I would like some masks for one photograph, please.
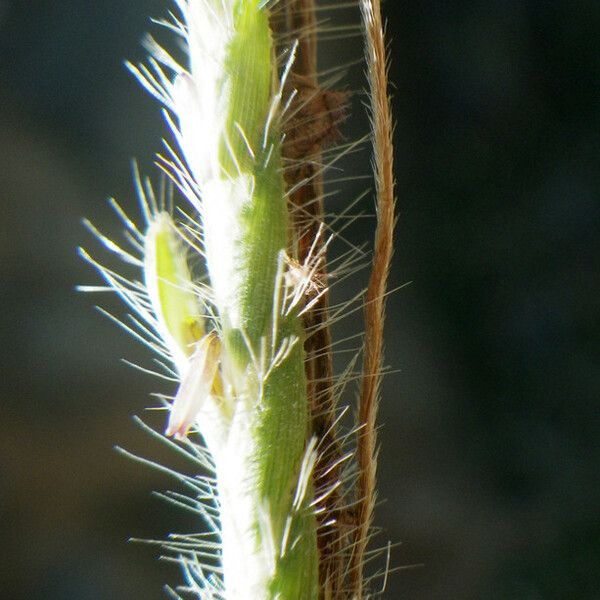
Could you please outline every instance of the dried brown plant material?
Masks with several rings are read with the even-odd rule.
[[[285,140],[283,154],[286,164],[285,178],[288,186],[293,215],[294,238],[298,260],[304,262],[311,252],[320,253],[325,242],[319,232],[324,218],[321,155],[322,149],[340,139],[339,125],[346,115],[347,93],[323,89],[319,86],[317,71],[317,25],[314,0],[288,0],[273,20],[273,26],[283,40],[298,39],[297,53],[288,82],[288,93],[295,90],[296,96],[290,109],[291,116],[284,125]],[[333,389],[334,380],[331,333],[329,327],[329,299],[327,291],[315,285],[306,298],[307,305],[320,293],[318,300],[304,315],[304,329],[311,332],[304,344],[306,355],[306,372],[313,433],[319,440],[320,450],[314,472],[315,494],[331,491],[319,507],[318,520],[320,525],[318,537],[320,586],[322,598],[342,598],[347,567],[348,528],[342,497],[336,487],[341,479],[342,447],[338,437]],[[314,276],[318,282],[326,282],[328,278],[325,259]]]
[[[320,88],[312,78],[292,72],[289,82],[290,87],[296,91],[296,95],[292,104],[290,111],[292,115],[286,123],[284,149],[285,157],[289,160],[302,160],[320,153],[322,149],[340,140],[341,136],[339,125],[347,116],[348,93]]]
[[[355,534],[351,570],[351,596],[359,600],[364,597],[364,563],[376,498],[377,439],[376,423],[382,366],[385,301],[388,277],[393,250],[393,233],[395,222],[395,205],[393,163],[393,123],[388,92],[388,67],[380,0],[359,0],[365,29],[368,76],[370,91],[376,189],[377,225],[372,268],[365,301],[365,342],[363,372],[359,404],[359,422],[362,427],[359,432],[357,449],[359,470],[357,515],[357,528]]]

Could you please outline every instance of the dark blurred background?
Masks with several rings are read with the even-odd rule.
[[[413,282],[389,298],[386,361],[397,371],[386,379],[382,409],[380,497],[377,523],[385,527],[379,542],[402,542],[392,553],[392,566],[407,567],[390,577],[385,599],[600,599],[600,392],[599,160],[600,5],[599,1],[387,1],[396,129],[399,224],[392,285]],[[141,37],[151,26],[147,16],[163,16],[170,7],[166,0],[0,0],[0,512],[0,596],[8,600],[163,599],[162,584],[181,580],[176,566],[157,561],[158,548],[126,543],[129,537],[160,538],[170,531],[194,531],[193,518],[149,495],[172,485],[167,477],[127,460],[112,450],[115,444],[176,466],[176,457],[136,428],[129,415],[141,414],[160,427],[162,417],[144,413],[152,392],[165,386],[119,363],[120,356],[148,364],[148,354],[92,310],[95,301],[119,312],[117,301],[74,293],[76,283],[98,283],[98,277],[76,257],[75,248],[82,243],[102,258],[103,252],[79,224],[85,215],[115,237],[120,225],[103,200],[113,194],[135,215],[129,161],[136,156],[148,170],[165,130],[157,107],[125,70],[122,59],[142,60]],[[360,38],[328,42],[323,64],[360,57]],[[371,239],[373,220],[362,220],[347,233],[355,244]],[[368,150],[346,161],[351,173],[368,173]],[[367,131],[356,95],[356,118],[345,128],[349,137]],[[337,211],[367,183],[359,182],[332,201]],[[354,90],[365,86],[358,66],[342,84]],[[340,12],[338,23],[356,23],[356,11]],[[352,285],[341,285],[336,298],[352,293]]]

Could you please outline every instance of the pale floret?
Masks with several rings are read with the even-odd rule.
[[[211,392],[217,371],[220,349],[218,338],[215,333],[211,332],[204,337],[197,345],[196,349],[190,360],[190,366],[179,388],[172,406],[168,423],[165,434],[179,438],[183,438],[187,435],[188,431],[196,421]]]

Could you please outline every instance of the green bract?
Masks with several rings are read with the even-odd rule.
[[[193,291],[193,284],[186,259],[186,249],[176,230],[175,225],[169,213],[163,212],[157,215],[149,227],[145,237],[144,252],[144,279],[146,288],[154,310],[163,340],[167,345],[177,365],[181,368],[194,351],[194,345],[202,336],[204,331],[197,294]]]

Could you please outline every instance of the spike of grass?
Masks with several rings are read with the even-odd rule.
[[[158,363],[168,381],[177,376],[179,388],[174,397],[157,395],[170,413],[165,433],[176,441],[154,434],[193,460],[203,473],[192,477],[155,465],[180,480],[188,494],[169,492],[161,496],[202,519],[210,531],[196,536],[172,536],[162,545],[181,566],[186,586],[169,594],[188,593],[209,600],[335,600],[364,594],[363,570],[374,502],[375,406],[381,372],[381,339],[367,329],[367,363],[363,376],[372,393],[363,393],[359,414],[362,421],[349,433],[337,432],[342,413],[335,406],[342,388],[355,377],[353,357],[344,376],[334,381],[330,324],[351,313],[351,301],[329,311],[326,254],[331,237],[325,238],[322,173],[359,144],[340,145],[331,157],[322,147],[340,137],[336,127],[344,115],[346,94],[317,87],[316,33],[341,32],[352,28],[325,28],[317,24],[315,0],[174,0],[180,14],[160,23],[183,40],[188,62],[180,64],[152,37],[144,43],[151,55],[146,65],[127,65],[147,91],[164,105],[166,120],[180,150],[165,142],[167,155],[157,162],[195,211],[177,221],[172,215],[172,198],[163,186],[157,195],[149,181],[133,171],[146,227],[138,227],[113,200],[113,207],[126,227],[131,249],[125,250],[88,225],[103,245],[130,265],[142,267],[144,284],[126,279],[82,253],[134,313],[122,321],[107,315],[161,357]],[[375,259],[382,258],[369,287],[368,320],[382,323],[383,299],[390,253],[393,204],[390,157],[385,164],[385,221],[378,231]],[[369,62],[372,84],[376,74],[380,87],[373,115],[378,142],[392,122],[379,118],[384,100],[385,59],[379,22],[367,19],[367,42],[377,41],[377,56]],[[360,498],[344,478],[354,478],[346,441],[358,436]],[[364,254],[354,246],[339,262],[340,281]],[[206,269],[207,282],[194,277],[188,257],[200,258]],[[286,24],[278,46],[274,42],[271,27],[282,14]],[[349,528],[355,502],[363,522]],[[366,18],[379,3],[361,0]],[[287,110],[291,113],[285,130],[283,120]],[[381,174],[381,150],[375,164]]]

